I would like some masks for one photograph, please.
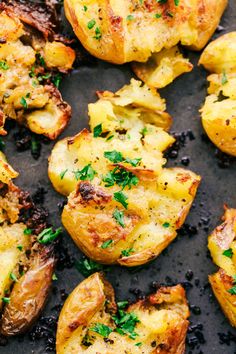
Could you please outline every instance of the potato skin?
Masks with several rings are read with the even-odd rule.
[[[138,353],[153,354],[157,353],[162,354],[183,354],[185,349],[185,340],[188,324],[189,311],[184,289],[179,285],[171,287],[162,287],[153,294],[129,306],[126,311],[134,313],[138,316],[139,322],[135,328],[143,342],[142,349],[139,349],[135,344],[137,340],[132,340],[113,331],[109,336],[112,341],[105,344],[103,338],[88,330],[95,321],[107,325],[114,330],[115,325],[110,316],[115,314],[117,309],[115,301],[115,297],[113,288],[104,278],[101,274],[95,273],[80,283],[68,297],[63,307],[59,317],[56,341],[56,346],[57,354],[69,354],[82,353],[86,352],[91,353],[100,352],[104,354],[116,354],[118,349],[121,354],[125,353],[134,354]],[[83,345],[83,338],[88,333],[92,335],[93,341],[91,348]],[[156,341],[156,347],[154,350],[149,341]]]
[[[142,4],[138,1],[131,1],[124,0],[117,3],[110,1],[91,2],[85,12],[83,7],[84,3],[80,0],[65,0],[64,4],[66,16],[71,24],[76,35],[87,50],[93,55],[101,59],[117,64],[121,64],[132,61],[142,62],[146,62],[152,53],[156,53],[163,49],[172,47],[179,42],[196,50],[202,49],[210,38],[217,26],[227,4],[227,0],[181,0],[181,6],[175,6],[174,1],[169,1],[168,4],[160,4],[153,0]],[[95,20],[95,25],[91,28],[87,25],[92,19]],[[96,35],[96,27],[100,32],[99,39]],[[162,14],[161,18],[154,18],[157,13]],[[168,15],[168,11],[175,15],[171,18]]]
[[[0,323],[0,333],[6,336],[10,336],[25,332],[39,316],[47,298],[50,287],[55,264],[55,258],[52,247],[48,247],[36,245],[36,248],[31,249],[32,257],[30,267],[26,273],[16,282],[11,292],[10,299],[10,303],[5,306]]]
[[[236,295],[230,293],[229,290],[235,286],[236,264],[236,209],[229,209],[225,206],[225,213],[223,217],[223,223],[217,227],[209,237],[208,240],[208,247],[214,262],[220,269],[214,274],[209,276],[209,281],[212,287],[212,289],[223,311],[228,318],[232,326],[236,327]],[[230,251],[230,255],[223,252]]]

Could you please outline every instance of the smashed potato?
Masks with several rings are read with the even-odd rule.
[[[93,133],[85,129],[74,137],[64,139],[56,144],[49,159],[49,177],[55,189],[65,195],[69,195],[68,202],[62,213],[62,222],[78,246],[91,258],[102,263],[117,263],[127,266],[134,266],[146,263],[157,256],[176,236],[176,230],[181,227],[188,213],[196,193],[201,178],[192,172],[180,168],[166,169],[162,167],[167,163],[162,153],[175,141],[162,127],[169,128],[170,116],[164,111],[165,103],[155,91],[140,83],[132,80],[130,85],[124,87],[115,94],[108,92],[99,93],[100,99],[95,103],[89,105],[90,126]]]
[[[185,341],[188,324],[189,311],[184,289],[179,285],[171,287],[162,287],[153,294],[133,304],[128,306],[128,302],[121,302],[116,304],[114,291],[111,285],[99,273],[95,273],[77,286],[67,299],[62,309],[58,323],[56,342],[56,350],[57,354],[93,353],[114,354],[118,353],[125,354],[145,353],[146,354],[163,353],[183,354],[185,350]]]
[[[0,312],[1,316],[0,325],[0,333],[6,336],[15,335],[26,331],[39,315],[47,298],[55,265],[55,258],[52,245],[48,246],[37,242],[35,230],[27,228],[28,223],[32,223],[30,217],[35,207],[27,194],[23,192],[12,183],[11,179],[18,175],[7,162],[5,157],[1,152],[0,157],[0,252],[0,262],[1,266],[0,279]],[[35,229],[43,231],[44,225],[37,224]],[[25,212],[30,216],[24,217]],[[24,223],[21,219],[25,219]]]
[[[137,77],[146,83],[149,87],[162,88],[174,81],[174,79],[183,74],[191,71],[193,67],[189,60],[184,58],[180,52],[177,46],[176,46],[169,49],[165,49],[158,53],[153,53],[146,63],[140,63],[136,62],[132,64],[132,68]]]
[[[221,150],[226,153],[231,155],[236,156],[236,93],[236,63],[235,59],[236,51],[236,32],[232,32],[224,35],[209,44],[204,51],[201,56],[199,63],[212,73],[207,79],[209,83],[208,94],[204,104],[200,111],[201,113],[203,127],[211,141]]]
[[[214,274],[208,277],[214,293],[222,308],[225,314],[228,318],[232,326],[236,327],[236,210],[226,208],[222,224],[216,228],[210,236],[208,242],[208,247],[214,262],[220,269]]]
[[[67,18],[71,24],[76,35],[87,50],[93,55],[101,59],[117,64],[121,64],[132,61],[145,62],[150,58],[153,53],[158,53],[164,48],[171,48],[180,42],[182,45],[189,46],[194,49],[199,50],[204,47],[214,32],[218,24],[227,4],[227,0],[182,0],[178,5],[174,0],[164,1],[159,1],[153,0],[140,2],[139,0],[102,1],[65,0],[64,5]]]
[[[58,70],[64,73],[71,69],[75,58],[75,53],[71,48],[60,42],[44,39],[40,33],[29,27],[29,20],[28,22],[23,13],[28,9],[20,3],[15,3],[12,10],[10,5],[0,4],[0,5],[0,19],[1,29],[0,37],[1,41],[0,48],[0,134],[4,135],[7,133],[4,127],[6,118],[13,119],[29,128],[34,133],[44,135],[51,139],[55,139],[67,125],[71,115],[71,108],[62,98],[57,88],[60,79]],[[38,28],[35,21],[30,24],[34,27]],[[28,24],[26,28],[24,21]]]

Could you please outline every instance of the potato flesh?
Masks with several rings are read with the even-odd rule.
[[[169,3],[168,7],[153,0],[148,5],[135,1],[131,1],[123,0],[118,2],[114,0],[107,2],[88,2],[87,10],[84,11],[84,1],[72,0],[65,0],[65,13],[79,39],[88,51],[93,55],[105,60],[118,64],[131,61],[146,62],[152,53],[156,53],[160,51],[164,48],[170,48],[174,46],[179,42],[184,45],[192,46],[196,49],[201,49],[207,42],[217,26],[221,16],[227,3],[227,0],[215,1],[217,0],[204,0],[203,4],[196,0],[181,0],[181,6],[175,6],[174,1]],[[87,25],[93,18],[96,24],[91,28]],[[96,38],[96,28],[100,29],[101,38]],[[160,18],[155,17],[156,14],[161,14]],[[173,12],[173,17],[167,15]]]
[[[14,271],[16,276],[18,273],[18,271],[16,268],[19,263],[23,253],[26,251],[30,244],[29,236],[24,235],[23,231],[27,227],[22,223],[17,224],[9,225],[3,224],[0,228],[0,262],[1,266],[0,279],[0,308],[2,305],[2,299],[5,295],[5,291],[8,291],[10,286],[12,282],[10,275]],[[16,247],[20,245],[22,246],[22,252]]]
[[[199,63],[203,65],[206,69],[213,73],[207,78],[210,84],[208,91],[209,95],[206,99],[204,104],[200,111],[202,118],[202,123],[205,130],[210,139],[219,149],[228,154],[236,156],[236,146],[235,142],[236,138],[236,97],[235,93],[236,87],[236,62],[235,58],[236,54],[236,32],[231,32],[220,37],[216,40],[210,43],[204,51],[200,59]]]
[[[188,323],[186,320],[189,314],[184,292],[180,286],[169,288],[170,292],[166,299],[164,294],[166,290],[163,291],[163,299],[155,308],[155,297],[162,297],[161,290],[149,298],[147,298],[146,306],[142,306],[142,301],[130,306],[127,311],[136,314],[140,322],[135,325],[135,332],[139,335],[133,340],[126,335],[121,335],[116,332],[112,332],[109,336],[110,341],[104,341],[104,338],[98,334],[90,330],[96,323],[102,323],[115,330],[115,325],[108,312],[105,307],[106,306],[105,285],[100,275],[97,273],[84,280],[70,295],[65,303],[59,318],[57,336],[57,354],[90,353],[99,353],[110,354],[119,352],[123,354],[144,353],[155,353],[156,351],[150,343],[156,342],[157,349],[160,343],[166,343],[167,347],[175,354],[182,354],[184,350],[185,335]],[[86,347],[82,342],[86,334],[87,334],[92,342],[90,346]],[[175,333],[175,338],[171,339],[172,333]],[[141,346],[134,345],[141,342]],[[93,297],[87,295],[93,293]]]
[[[188,59],[185,59],[179,51],[177,46],[169,49],[165,49],[158,53],[154,53],[149,59],[146,63],[134,63],[132,67],[136,75],[148,85],[152,87],[158,88],[162,88],[174,81],[174,79],[183,74],[192,71],[193,66]]]

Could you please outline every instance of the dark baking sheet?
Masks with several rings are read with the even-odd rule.
[[[228,323],[212,294],[206,277],[213,272],[215,268],[207,252],[207,237],[210,231],[218,224],[223,211],[223,203],[236,208],[236,161],[216,153],[215,148],[204,135],[200,120],[198,111],[203,102],[206,92],[206,71],[196,66],[192,73],[184,75],[160,92],[167,100],[168,112],[173,116],[174,120],[172,131],[178,133],[179,149],[175,149],[170,154],[168,165],[177,165],[182,166],[190,158],[189,168],[202,175],[203,179],[194,205],[187,220],[187,224],[181,232],[178,238],[153,262],[147,266],[135,271],[115,266],[106,276],[115,287],[117,299],[122,300],[150,292],[152,282],[171,284],[179,282],[186,282],[188,299],[192,309],[191,324],[186,353],[223,354],[236,354],[236,332]],[[68,235],[64,233],[64,245],[68,246],[69,254],[64,261],[60,260],[59,269],[64,262],[66,269],[56,271],[58,279],[54,284],[53,289],[42,318],[31,333],[19,338],[10,339],[6,346],[0,346],[0,354],[52,353],[53,342],[58,306],[83,278],[76,268],[72,261],[82,259],[82,254],[73,243]],[[116,90],[129,81],[132,74],[128,66],[120,67],[96,61],[93,66],[82,66],[77,69],[62,82],[61,87],[64,99],[70,103],[73,109],[73,116],[70,124],[60,138],[73,135],[83,128],[87,126],[87,104],[96,100],[95,90]],[[17,152],[13,139],[13,135],[16,130],[13,129],[5,140],[6,144],[5,152],[13,167],[21,173],[16,183],[23,188],[33,193],[41,186],[46,190],[44,205],[50,211],[50,221],[56,226],[60,226],[60,212],[58,205],[64,199],[54,191],[47,177],[47,159],[50,153],[53,143],[42,146],[41,155],[37,161],[33,159],[29,150],[21,153]],[[235,0],[230,0],[228,8],[221,22],[222,28],[216,33],[215,37],[236,29],[236,5]],[[189,53],[192,62],[196,64],[199,56],[194,53]]]

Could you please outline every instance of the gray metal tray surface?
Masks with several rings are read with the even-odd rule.
[[[224,203],[231,207],[236,207],[236,160],[217,153],[215,148],[205,135],[200,121],[199,110],[204,101],[207,86],[206,79],[207,74],[203,68],[197,66],[199,53],[186,52],[195,66],[193,72],[181,76],[166,88],[160,91],[161,95],[167,99],[167,111],[175,118],[171,131],[176,133],[178,143],[169,154],[168,166],[184,166],[202,175],[202,181],[195,201],[184,227],[175,241],[154,261],[146,266],[132,270],[116,266],[107,272],[107,278],[114,286],[118,300],[133,299],[137,296],[151,292],[153,285],[160,283],[168,284],[185,283],[191,310],[191,323],[188,335],[186,353],[207,354],[236,354],[236,331],[229,324],[212,293],[208,283],[208,276],[216,269],[207,250],[207,237],[220,221]],[[53,353],[58,312],[67,295],[85,278],[76,268],[76,262],[84,257],[66,232],[64,232],[62,253],[56,272],[58,280],[54,281],[52,290],[42,315],[31,332],[19,337],[9,339],[6,345],[0,339],[0,354]],[[72,136],[88,125],[87,104],[96,101],[95,90],[118,90],[134,76],[128,65],[116,66],[96,60],[93,65],[81,65],[62,81],[61,88],[64,99],[72,105],[73,114],[70,123],[59,139],[68,136]],[[11,164],[21,174],[15,183],[32,194],[44,188],[44,205],[49,211],[51,224],[60,227],[60,205],[65,199],[55,192],[47,176],[47,160],[54,143],[42,144],[41,155],[36,161],[29,150],[17,152],[13,136],[18,128],[13,128],[4,140],[6,144],[5,152]],[[236,0],[230,0],[229,5],[222,19],[220,27],[213,38],[236,29]]]

